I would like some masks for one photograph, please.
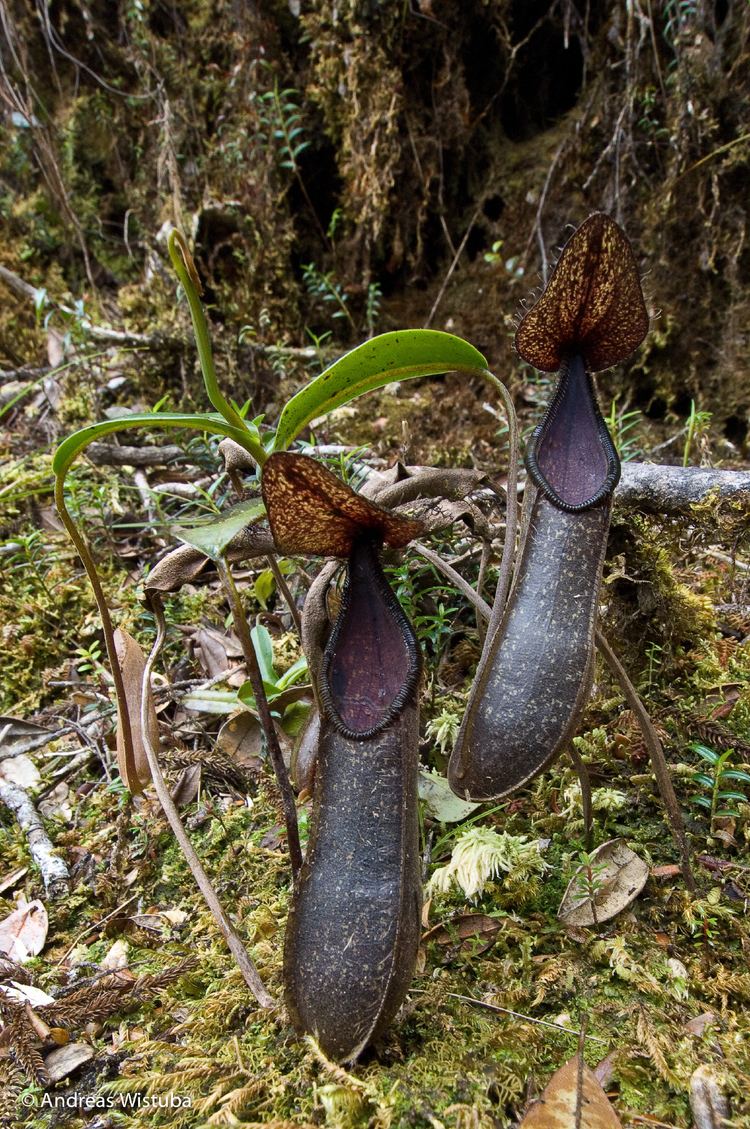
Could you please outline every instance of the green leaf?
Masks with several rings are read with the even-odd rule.
[[[690,802],[705,808],[710,811],[712,806],[711,800],[704,796],[694,796],[690,798]]]
[[[694,773],[692,777],[693,783],[700,784],[712,790],[714,785],[714,780],[705,773]]]
[[[193,526],[185,526],[173,527],[172,532],[181,541],[193,547],[215,561],[220,559],[229,543],[242,529],[261,520],[265,515],[265,507],[261,499],[253,499],[237,504],[217,517]]]
[[[277,685],[280,691],[284,690],[298,682],[303,677],[308,673],[307,659],[302,655],[285,673],[278,678]]]
[[[716,764],[719,759],[719,754],[713,750],[699,743],[692,743],[689,747],[703,759],[712,764]]]
[[[736,819],[739,814],[737,811],[729,809],[720,809],[715,812],[715,818],[723,818]]]
[[[466,801],[455,795],[444,777],[434,771],[420,770],[418,786],[419,798],[424,801],[427,813],[434,819],[441,823],[452,823],[459,822],[466,818],[478,808],[481,804]]]
[[[734,791],[726,791],[722,790],[717,793],[717,798],[723,801],[732,800],[742,803],[746,803],[748,798],[742,793]]]
[[[311,420],[326,414],[366,392],[379,388],[391,382],[454,371],[478,374],[488,369],[486,359],[466,341],[447,333],[431,330],[407,330],[387,333],[374,337],[351,351],[330,366],[310,382],[287,403],[281,414],[274,444],[274,450],[285,450]]]
[[[88,425],[69,436],[58,446],[53,459],[53,470],[56,476],[64,475],[75,458],[86,446],[108,434],[131,428],[175,428],[199,430],[231,438],[256,457],[255,448],[261,449],[261,463],[265,456],[257,430],[250,427],[242,430],[229,424],[220,416],[213,413],[196,413],[192,414],[149,412],[129,415]]]
[[[212,714],[228,715],[236,712],[239,706],[238,696],[234,691],[228,692],[205,689],[195,691],[180,699],[180,705],[190,710]]]
[[[261,571],[254,582],[253,593],[255,598],[264,610],[267,610],[268,601],[275,590],[276,582],[271,568]]]
[[[736,769],[727,769],[720,772],[720,781],[727,780],[734,780],[746,783],[750,783],[750,774],[742,770]]]
[[[276,673],[273,666],[273,650],[271,637],[267,629],[261,625],[252,628],[251,636],[258,661],[263,681],[275,687],[277,680]]]

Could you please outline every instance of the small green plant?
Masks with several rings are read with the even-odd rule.
[[[106,673],[102,665],[102,652],[100,643],[95,640],[91,645],[80,645],[75,652],[79,660],[76,665],[77,671],[80,675]]]
[[[638,441],[635,431],[644,417],[639,409],[628,411],[618,408],[617,400],[613,398],[610,405],[610,409],[606,419],[606,423],[615,443],[619,457],[624,462],[642,457],[643,450]]]
[[[331,310],[331,318],[336,319],[346,318],[351,327],[354,328],[354,319],[348,307],[348,296],[340,284],[333,277],[332,272],[322,272],[313,262],[302,265],[303,280],[306,288],[311,297]]]
[[[450,703],[444,703],[439,713],[427,724],[425,732],[426,737],[434,741],[442,755],[447,756],[453,749],[460,726],[464,704]]]
[[[501,239],[493,242],[490,251],[484,253],[483,258],[486,263],[493,264],[502,263],[506,272],[514,278],[519,279],[523,278],[525,272],[523,266],[520,261],[520,256],[513,256],[503,260],[501,252],[505,241]]]
[[[682,465],[686,468],[689,464],[693,444],[700,441],[705,435],[710,425],[713,413],[697,410],[695,401],[691,399],[691,406],[687,424],[686,436],[683,451]]]
[[[750,784],[750,774],[743,770],[731,767],[732,758],[735,754],[733,748],[720,753],[700,743],[694,743],[689,746],[701,759],[706,767],[693,773],[692,780],[702,790],[690,798],[691,802],[709,813],[709,831],[713,835],[715,821],[720,818],[739,818],[740,813],[730,804],[749,803],[747,794],[732,787],[732,784]]]
[[[578,855],[578,861],[579,865],[575,875],[576,883],[576,897],[589,903],[595,927],[599,924],[597,916],[596,902],[604,887],[604,880],[603,876],[607,869],[606,863],[598,863],[594,861],[594,855],[582,850]]]
[[[650,689],[654,684],[657,675],[662,663],[662,653],[664,648],[653,640],[645,650],[647,661],[647,668],[640,685],[642,689]]]

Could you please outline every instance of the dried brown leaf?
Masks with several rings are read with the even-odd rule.
[[[145,749],[141,718],[142,683],[146,662],[146,658],[138,642],[123,629],[119,627],[115,632],[115,645],[118,662],[122,676],[125,695],[125,706],[129,715],[135,764],[135,775],[132,779],[126,763],[124,738],[119,717],[117,732],[117,755],[119,772],[126,786],[132,794],[139,794],[151,780],[151,774]],[[159,733],[158,722],[150,687],[146,689],[148,694],[147,713],[148,738],[155,751],[159,746]]]
[[[627,846],[623,840],[618,838],[601,844],[590,856],[592,873],[589,879],[587,866],[580,866],[568,885],[557,915],[568,925],[579,927],[598,924],[611,918],[628,906],[643,889],[649,874],[649,866]]]
[[[594,1073],[576,1055],[554,1074],[545,1088],[540,1098],[527,1113],[520,1125],[520,1129],[622,1129],[622,1125]]]
[[[24,963],[43,950],[48,930],[48,917],[44,904],[39,900],[34,900],[15,910],[0,922],[0,952],[15,961]]]

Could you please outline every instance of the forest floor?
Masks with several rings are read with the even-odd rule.
[[[744,515],[714,505],[672,520],[616,509],[605,575],[603,620],[662,736],[687,825],[698,893],[687,892],[638,726],[604,667],[599,669],[576,743],[592,777],[596,844],[621,837],[649,867],[644,889],[620,914],[590,927],[573,926],[557,916],[561,899],[577,868],[588,863],[578,780],[566,755],[507,802],[458,813],[445,809],[445,796],[422,803],[424,879],[446,863],[467,827],[492,829],[506,838],[507,866],[469,898],[458,885],[427,897],[418,971],[406,1004],[382,1042],[345,1071],[292,1031],[282,1004],[282,945],[291,881],[279,800],[260,739],[232,696],[245,674],[218,580],[211,566],[166,601],[170,634],[155,694],[170,775],[194,845],[278,1006],[259,1009],[207,910],[151,790],[135,798],[124,789],[114,760],[114,703],[95,603],[52,504],[51,452],[65,430],[105,411],[150,401],[148,373],[140,387],[121,389],[122,355],[112,351],[5,398],[0,475],[3,649],[0,772],[29,794],[71,876],[63,897],[48,896],[14,815],[0,805],[0,919],[38,900],[19,925],[0,923],[0,946],[15,932],[31,955],[0,973],[62,1000],[57,1022],[29,1024],[0,1007],[10,1035],[0,1050],[6,1120],[38,1126],[251,1125],[488,1129],[515,1126],[556,1069],[582,1047],[625,1127],[719,1126],[708,1114],[698,1120],[695,1070],[706,1067],[702,1088],[717,1111],[725,1094],[732,1111],[726,1127],[750,1127],[750,928],[750,790],[741,775],[750,771],[750,565]],[[174,543],[171,529],[192,514],[221,509],[232,494],[212,440],[200,438],[139,468],[81,461],[70,478],[71,508],[84,525],[118,621],[147,646],[153,625],[140,606],[144,571]],[[334,469],[358,481],[364,468],[403,461],[502,468],[504,423],[485,389],[450,375],[380,392],[337,414],[314,438]],[[414,620],[425,655],[421,752],[424,769],[444,771],[480,646],[474,610],[431,566],[415,555],[391,566],[401,599]],[[731,465],[704,420],[694,436],[622,412],[614,417],[623,456]],[[237,571],[250,617],[268,629],[278,678],[299,658],[299,643],[266,563]],[[433,539],[432,546],[476,583],[481,545],[463,524]],[[511,388],[525,428],[537,417],[546,388],[517,379]],[[33,1077],[55,1043],[76,1051],[60,1081],[46,1085]],[[315,565],[288,562],[287,579],[300,602]],[[299,812],[304,836],[310,803],[303,795]]]

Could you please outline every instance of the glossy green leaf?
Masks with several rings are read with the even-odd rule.
[[[221,715],[229,715],[236,712],[240,704],[236,693],[232,692],[205,689],[193,691],[180,700],[180,705],[187,709],[198,712]]]
[[[729,780],[733,780],[745,783],[750,783],[750,774],[742,770],[736,769],[728,769],[720,771],[720,781]]]
[[[714,783],[713,779],[704,773],[694,773],[692,777],[693,782],[701,785],[712,790]]]
[[[198,413],[190,414],[158,412],[148,412],[129,415],[88,425],[70,435],[58,446],[53,459],[53,471],[57,476],[64,475],[77,455],[91,443],[117,431],[133,428],[159,429],[163,428],[200,430],[229,437],[249,451],[254,458],[260,452],[260,462],[266,457],[256,429],[241,430],[229,424],[220,416],[213,413],[203,414]]]
[[[253,588],[253,594],[255,598],[264,610],[267,610],[268,601],[275,590],[276,584],[274,574],[270,568],[260,572],[255,581]]]
[[[719,754],[713,750],[699,743],[690,744],[690,748],[703,759],[712,764],[716,764],[719,759]]]
[[[717,798],[722,801],[733,800],[742,803],[746,803],[748,798],[745,794],[729,790],[722,790],[717,793]]]
[[[284,690],[300,681],[300,679],[307,675],[308,669],[306,656],[302,656],[294,662],[291,667],[280,676],[277,681],[277,685],[280,691]]]
[[[264,683],[267,683],[274,688],[277,680],[273,664],[273,650],[271,636],[267,629],[261,625],[252,628],[251,637]]]
[[[326,414],[364,393],[384,386],[390,382],[453,371],[480,374],[488,368],[485,358],[469,343],[450,334],[432,330],[405,330],[382,334],[367,341],[335,362],[309,383],[288,402],[281,413],[273,450],[284,450],[313,419]]]
[[[690,802],[705,808],[710,811],[712,806],[711,800],[704,796],[695,796],[690,798]]]
[[[265,515],[265,508],[261,499],[251,499],[238,504],[214,518],[192,526],[173,527],[172,531],[179,540],[195,548],[212,560],[219,560],[230,542],[242,529],[261,520]]]

